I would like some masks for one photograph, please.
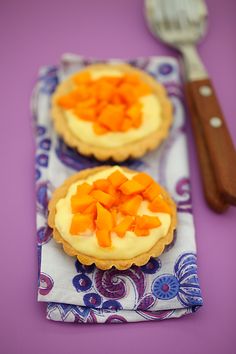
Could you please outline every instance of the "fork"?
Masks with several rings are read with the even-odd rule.
[[[157,36],[165,43],[181,52],[186,69],[185,78],[186,82],[185,87],[186,98],[191,119],[196,145],[205,197],[208,204],[212,209],[218,212],[222,212],[226,210],[229,204],[236,205],[236,156],[233,143],[231,138],[219,104],[211,81],[203,64],[196,50],[196,42],[205,34],[207,18],[207,9],[203,0],[145,0],[145,12],[148,25],[150,30],[156,38]]]

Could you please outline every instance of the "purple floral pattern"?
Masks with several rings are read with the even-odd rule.
[[[140,310],[147,310],[155,303],[156,299],[153,294],[145,293],[146,282],[145,279],[145,274],[153,274],[158,271],[161,266],[160,260],[153,259],[147,264],[147,268],[134,266],[127,270],[123,271],[119,271],[113,268],[111,270],[103,271],[94,267],[82,265],[78,260],[75,262],[75,266],[78,273],[72,280],[73,285],[78,292],[86,292],[83,298],[84,304],[86,306],[97,308],[101,308],[109,310],[121,310],[123,305],[118,301],[127,297],[130,290],[129,288],[130,282],[134,290],[135,296],[135,303],[134,307]],[[88,292],[93,288],[94,292]]]
[[[39,79],[41,82],[41,92],[47,95],[47,94],[51,95],[54,91],[56,87],[58,84],[58,75],[57,77],[58,68],[55,66],[51,66],[53,67],[49,67],[46,73],[39,77]]]
[[[85,306],[89,307],[93,307],[95,308],[100,307],[102,300],[101,296],[96,293],[88,293],[84,295],[83,300]]]
[[[102,308],[104,309],[114,311],[120,310],[122,309],[122,305],[116,300],[108,300],[104,302],[103,301]]]
[[[38,245],[41,246],[46,243],[49,242],[52,237],[52,229],[46,225],[47,226],[43,226],[38,229],[37,232]]]
[[[48,199],[48,182],[41,182],[36,185],[36,195],[37,209],[39,213],[43,214],[43,215],[47,213]]]
[[[179,288],[179,284],[177,278],[173,275],[166,275],[164,274],[155,279],[153,283],[153,294],[159,299],[163,300],[167,300],[171,299],[177,295],[178,293]]]
[[[179,212],[183,212],[192,213],[192,201],[190,189],[190,182],[189,178],[183,178],[177,182],[176,187],[176,191],[181,200],[179,200],[178,199],[177,208]]]
[[[44,296],[50,294],[48,293],[52,290],[54,283],[53,279],[47,274],[43,273],[40,274],[39,283],[40,281],[39,288],[39,293]]]
[[[126,283],[125,279],[129,278],[131,282],[134,287],[137,294],[137,298],[139,299],[143,296],[145,287],[145,281],[144,276],[142,272],[139,267],[134,266],[129,269],[124,271],[120,271],[113,269],[106,271],[102,271],[98,269],[96,270],[94,278],[94,284],[98,292],[105,297],[113,299],[120,299],[124,297],[127,293],[126,287]]]
[[[144,266],[141,266],[141,270],[145,273],[148,274],[155,274],[161,267],[161,263],[160,259],[151,258]]]
[[[125,317],[118,315],[111,315],[106,319],[105,323],[110,323],[108,324],[115,323],[125,323],[128,321],[125,318]]]
[[[48,165],[48,156],[44,153],[42,153],[36,156],[36,163],[41,167],[47,167]]]
[[[137,309],[140,310],[147,310],[153,306],[156,300],[156,298],[152,295],[154,294],[146,294],[139,302],[137,306]]]
[[[39,169],[37,167],[35,170],[35,179],[37,182],[40,178],[41,177],[41,173]]]
[[[203,303],[197,272],[197,260],[195,254],[188,252],[190,253],[185,253],[180,256],[176,262],[174,268],[175,274],[179,282],[179,291],[177,296],[179,301],[182,305],[187,307],[191,306],[193,307],[197,306],[201,306]]]
[[[174,69],[172,65],[168,63],[163,63],[163,64],[159,66],[158,71],[159,74],[164,75],[169,75]]]
[[[169,300],[176,297],[183,306],[188,307],[192,307],[199,306],[203,303],[197,274],[196,255],[192,253],[183,253],[177,260],[174,267],[174,275],[170,274],[163,274],[156,278],[153,282],[152,289],[153,293],[158,299],[163,300]]]
[[[84,274],[82,274],[75,276],[73,279],[73,285],[77,292],[84,291],[86,291],[90,289],[92,285],[92,282],[89,277]]]

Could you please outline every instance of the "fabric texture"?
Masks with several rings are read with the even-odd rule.
[[[180,76],[178,63],[174,58],[162,57],[139,58],[128,63],[149,73],[166,87],[174,108],[174,122],[168,138],[159,148],[137,160],[130,159],[121,164],[137,171],[145,171],[166,188],[177,204],[178,216],[178,224],[173,241],[159,258],[152,259],[142,267],[132,266],[129,270],[119,271],[115,269],[104,271],[97,269],[94,265],[86,266],[81,264],[73,257],[67,256],[60,245],[56,243],[52,237],[51,229],[47,225],[47,205],[53,190],[63,183],[65,179],[77,171],[84,169],[102,165],[103,164],[92,158],[85,157],[68,147],[55,133],[50,116],[50,98],[58,83],[73,72],[97,61],[70,54],[64,54],[59,66],[48,66],[40,69],[39,76],[32,97],[32,109],[35,129],[36,149],[35,165],[36,191],[37,207],[36,212],[39,272],[38,301],[47,302],[47,318],[56,321],[83,323],[112,323],[133,322],[174,318],[194,312],[202,305],[202,299],[197,272],[197,261],[194,226],[192,212],[185,127],[185,117]]]

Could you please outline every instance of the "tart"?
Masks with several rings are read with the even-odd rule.
[[[140,172],[117,166],[103,166],[81,171],[67,179],[64,184],[55,190],[49,203],[48,225],[53,229],[53,237],[57,242],[62,244],[64,251],[71,256],[76,256],[82,264],[89,265],[94,263],[100,269],[109,269],[113,266],[121,270],[129,268],[134,264],[138,266],[146,264],[150,258],[159,256],[164,250],[165,246],[171,243],[173,239],[173,233],[176,226],[176,209],[175,204],[167,192],[146,173]]]
[[[93,64],[74,74],[60,83],[52,97],[52,105],[51,114],[57,133],[62,137],[66,144],[75,149],[82,154],[87,156],[92,155],[99,160],[112,159],[117,162],[122,161],[130,157],[137,158],[142,156],[149,150],[156,148],[167,136],[172,122],[172,106],[164,87],[148,74],[125,64]]]

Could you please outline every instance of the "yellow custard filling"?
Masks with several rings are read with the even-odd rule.
[[[91,70],[90,73],[92,80],[97,80],[103,77],[115,77],[119,78],[123,76],[123,73],[120,71],[114,68],[105,68],[107,69]]]
[[[110,248],[104,248],[99,246],[96,235],[94,231],[88,230],[77,236],[70,234],[70,228],[73,215],[71,207],[71,197],[76,193],[77,187],[85,182],[92,185],[96,181],[99,179],[106,179],[114,171],[118,170],[130,180],[136,174],[125,171],[119,167],[115,166],[90,176],[86,180],[81,180],[71,185],[65,197],[59,200],[56,206],[55,225],[61,236],[65,240],[77,251],[87,255],[102,259],[128,259],[134,257],[151,249],[157,241],[166,235],[169,229],[171,222],[171,216],[167,213],[155,213],[149,210],[147,201],[142,201],[137,213],[139,215],[144,215],[156,216],[160,219],[161,223],[159,227],[151,229],[149,235],[145,237],[139,237],[132,231],[127,231],[122,238],[111,232],[112,244]]]

